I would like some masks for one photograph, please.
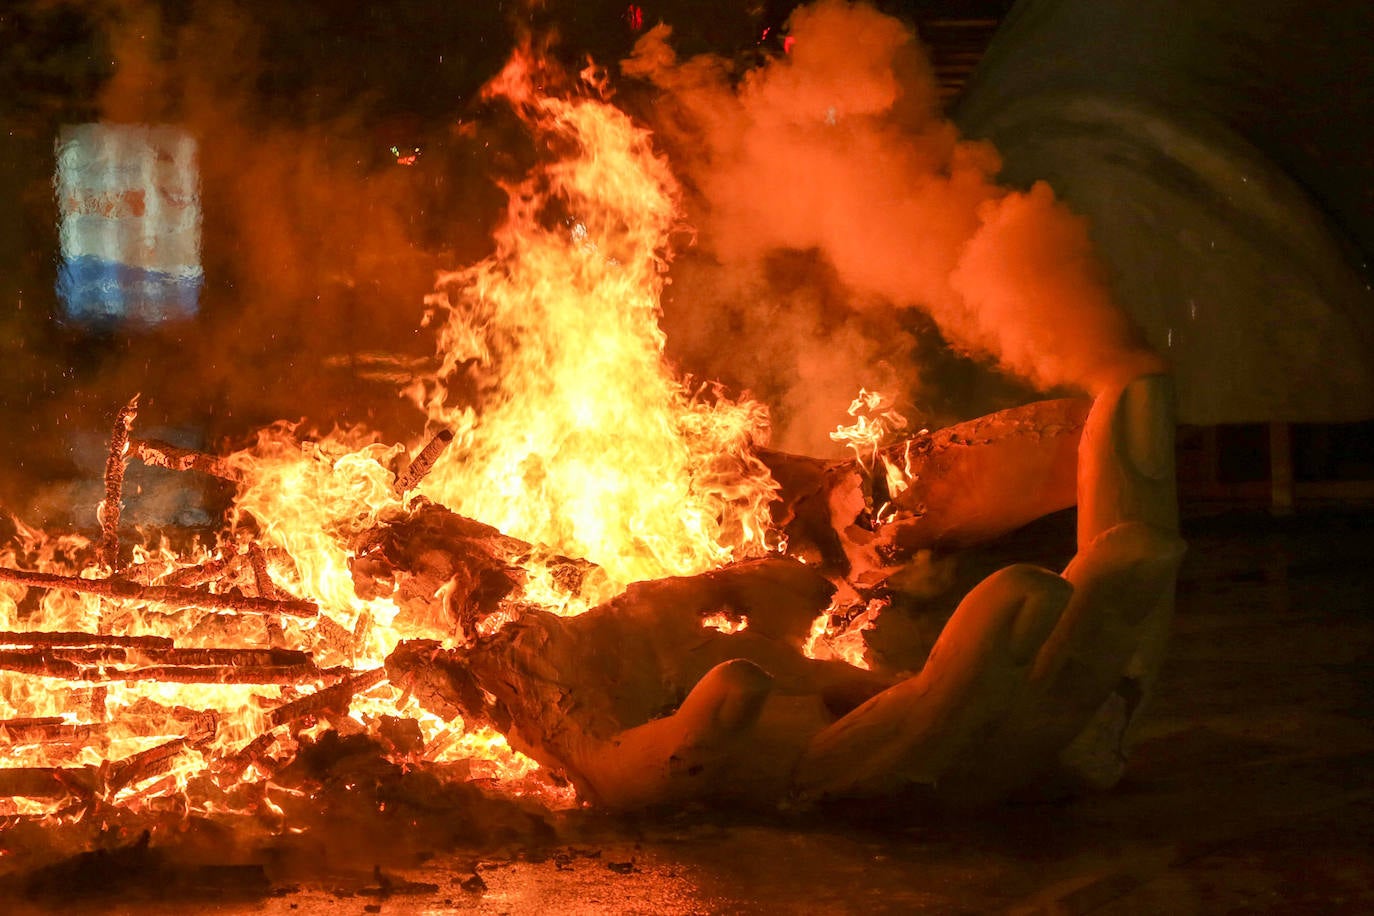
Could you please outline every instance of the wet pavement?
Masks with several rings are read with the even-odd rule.
[[[1169,657],[1125,781],[1111,792],[1074,799],[1013,805],[977,815],[908,815],[895,811],[869,820],[681,814],[640,823],[579,812],[561,822],[554,840],[540,848],[439,855],[421,864],[352,874],[270,875],[272,888],[249,899],[84,900],[72,911],[153,914],[482,913],[486,914],[943,913],[1374,913],[1374,522],[1374,508],[1303,509],[1288,519],[1257,512],[1191,510],[1184,518],[1190,550],[1179,585],[1179,610]]]

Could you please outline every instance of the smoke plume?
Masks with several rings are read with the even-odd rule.
[[[824,423],[803,438],[799,423],[816,424],[816,413],[835,417],[859,385],[882,388],[904,378],[917,390],[900,392],[919,406],[941,382],[913,365],[918,341],[902,310],[914,307],[929,315],[948,344],[966,356],[987,360],[1040,390],[1066,387],[1093,392],[1113,378],[1154,367],[1157,360],[1110,298],[1102,269],[1094,259],[1085,226],[1042,182],[1023,192],[996,183],[1000,160],[990,144],[965,140],[941,113],[932,72],[914,36],[902,23],[869,7],[837,0],[821,0],[792,14],[786,53],[738,78],[727,61],[710,56],[677,61],[666,25],[645,34],[622,69],[661,89],[655,122],[675,167],[694,193],[689,204],[701,251],[686,281],[694,291],[716,288],[750,300],[722,315],[689,303],[681,288],[668,315],[670,341],[686,348],[684,358],[729,370],[728,361],[749,363],[759,389],[780,388],[785,444],[813,444]],[[797,271],[778,271],[785,251],[821,284],[799,283]]]

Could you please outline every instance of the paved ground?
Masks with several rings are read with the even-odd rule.
[[[876,825],[686,818],[647,824],[576,815],[548,848],[472,856],[442,856],[415,868],[274,880],[236,900],[80,901],[79,912],[270,914],[365,913],[978,913],[1374,913],[1374,604],[1374,510],[1307,510],[1288,520],[1257,513],[1190,513],[1184,529],[1192,548],[1181,580],[1174,642],[1143,742],[1122,785],[1109,794],[1067,802],[1017,806],[977,817]]]

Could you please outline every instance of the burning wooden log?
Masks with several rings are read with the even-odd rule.
[[[0,669],[35,676],[50,677],[69,680],[80,680],[83,667],[76,663],[53,655],[52,650],[42,649],[41,650],[17,652],[13,651],[0,652]]]
[[[48,726],[65,724],[66,720],[60,716],[53,716],[49,717],[25,717],[0,720],[0,730],[4,730],[14,734],[30,728],[42,728]]]
[[[197,736],[197,739],[179,737],[111,763],[104,773],[103,794],[108,797],[116,794],[125,787],[133,785],[166,772],[179,756],[205,736]]]
[[[204,746],[214,739],[218,726],[218,716],[212,712],[196,715],[191,732],[124,758],[107,762],[98,767],[20,767],[0,768],[0,797],[61,798],[72,795],[87,799],[109,798],[125,788],[165,772],[183,752]]]
[[[70,723],[61,716],[19,718],[0,720],[0,741],[8,743],[33,743],[52,744],[76,742],[86,742],[93,738],[103,737],[108,729],[108,723]]]
[[[258,545],[251,545],[247,552],[247,556],[253,573],[255,586],[258,596],[267,599],[279,599],[281,595],[271,578],[267,565],[266,555]]]
[[[249,547],[247,554],[254,578],[254,586],[259,597],[276,600],[286,596],[275,584],[268,569],[266,554],[256,543]],[[269,639],[275,643],[283,642],[285,638],[281,625],[277,620],[269,618],[266,623]],[[316,620],[329,618],[320,615]]]
[[[181,648],[162,645],[105,645],[89,644],[74,646],[46,644],[22,650],[0,650],[0,669],[38,676],[97,682],[162,681],[178,683],[261,684],[299,683],[344,676],[339,669],[319,669],[309,654],[303,651],[277,648]],[[56,642],[78,642],[82,641],[63,637]]]
[[[202,648],[98,646],[46,647],[28,652],[0,651],[0,668],[5,660],[40,654],[47,658],[61,659],[84,665],[105,664],[168,664],[182,666],[268,667],[293,667],[313,664],[310,655],[305,651],[273,648]]]
[[[195,587],[230,575],[249,558],[245,554],[235,553],[198,564],[180,568],[169,574],[165,580],[164,585],[178,587]]]
[[[314,621],[314,632],[323,649],[343,657],[350,657],[356,654],[358,647],[358,641],[353,632],[339,624],[326,614],[322,614]]]
[[[260,734],[236,752],[221,758],[214,762],[214,769],[226,777],[236,779],[250,766],[261,761],[276,742],[276,737],[271,729]]]
[[[0,646],[28,646],[69,647],[92,646],[116,646],[149,649],[164,649],[172,647],[173,642],[170,638],[161,636],[138,636],[97,634],[78,632],[29,631],[25,632],[0,632]]]
[[[241,479],[239,473],[221,457],[181,447],[155,439],[132,439],[129,443],[129,455],[148,465],[175,471],[197,471],[236,483]]]
[[[146,585],[118,578],[90,579],[0,567],[0,581],[7,581],[42,589],[60,589],[118,599],[149,603],[166,604],[210,610],[225,610],[243,613],[313,617],[318,614],[318,606],[313,602],[302,599],[288,598],[269,599],[230,593],[213,593],[206,590],[164,585]]]
[[[276,708],[270,713],[270,720],[273,728],[293,723],[307,717],[316,716],[328,711],[344,714],[353,696],[384,682],[387,678],[387,669],[383,667],[355,674],[336,684],[321,689]]]
[[[104,677],[96,679],[114,682],[149,681],[194,684],[299,684],[324,679],[333,679],[346,675],[344,669],[319,669],[313,663],[289,665],[235,666],[184,666],[168,665],[123,669],[103,669]]]
[[[356,674],[335,684],[289,702],[272,710],[269,717],[269,728],[235,753],[226,757],[218,763],[218,768],[229,775],[236,776],[250,765],[260,760],[275,743],[275,729],[322,715],[346,715],[352,699],[355,695],[385,681],[388,675],[387,668],[378,668]]]
[[[395,495],[400,498],[419,485],[432,469],[454,438],[453,431],[444,428],[427,443],[402,473],[398,474],[392,488]]]
[[[105,497],[96,511],[102,532],[98,547],[98,555],[102,563],[112,571],[119,571],[119,541],[118,530],[122,507],[122,488],[127,459],[130,430],[137,414],[139,395],[136,394],[116,415],[105,470]]]
[[[141,681],[161,681],[175,683],[238,684],[293,684],[340,677],[347,673],[338,669],[320,669],[306,655],[303,661],[280,663],[252,663],[241,661],[218,663],[137,665],[125,668],[115,666],[128,659],[117,657],[121,649],[97,647],[93,649],[45,649],[25,651],[0,651],[0,669],[31,675],[69,680],[107,683]]]

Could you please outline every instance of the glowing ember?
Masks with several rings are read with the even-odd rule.
[[[736,615],[731,615],[724,612],[719,612],[702,618],[702,627],[710,628],[726,634],[736,633],[748,628],[748,616]]]
[[[835,607],[829,608],[814,620],[807,640],[803,648],[804,655],[811,658],[839,660],[866,670],[870,668],[865,656],[867,649],[862,633],[872,627],[883,610],[889,603],[889,599],[874,599],[847,610]]]
[[[407,166],[411,166],[415,165],[419,158],[421,153],[420,147],[412,147],[408,149],[403,149],[396,146],[391,146],[390,152],[398,165]]]

